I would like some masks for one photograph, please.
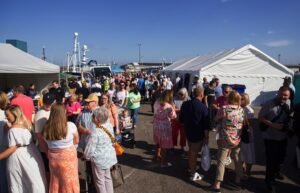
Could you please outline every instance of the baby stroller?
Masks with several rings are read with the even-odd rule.
[[[133,128],[132,121],[129,116],[125,117],[124,116],[124,111],[126,111],[125,109],[120,116],[120,122],[119,120],[121,131],[122,140],[122,144],[124,147],[133,148],[131,149],[135,148],[135,137]]]

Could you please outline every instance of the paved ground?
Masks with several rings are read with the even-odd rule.
[[[139,116],[139,120],[136,131],[136,149],[126,149],[125,154],[118,158],[122,166],[125,178],[125,184],[115,189],[115,193],[194,193],[207,192],[207,187],[214,181],[216,162],[214,158],[213,159],[211,168],[208,172],[198,171],[205,176],[203,180],[196,183],[188,180],[187,175],[187,159],[176,151],[170,154],[170,162],[174,165],[168,168],[161,168],[151,162],[154,152],[154,147],[152,137],[152,123],[153,117],[149,105],[142,105]],[[237,192],[250,193],[250,192],[261,193],[265,192],[264,185],[264,148],[259,130],[255,129],[256,145],[258,164],[254,166],[251,178],[243,182],[243,187],[239,190],[235,189],[231,184],[231,182],[234,178],[233,164],[230,165],[226,171],[224,183],[222,185],[222,192],[227,193]],[[282,171],[285,176],[285,180],[276,182],[278,187],[277,191],[283,193],[300,193],[300,170],[295,168],[294,151],[295,140],[294,138],[290,140],[288,157],[287,158]],[[216,153],[216,143],[214,139],[214,133],[211,133],[209,146],[213,155]]]

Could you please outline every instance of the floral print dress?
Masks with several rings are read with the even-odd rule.
[[[154,117],[153,125],[154,141],[157,144],[162,148],[172,148],[173,146],[172,133],[171,119],[177,118],[176,117],[176,113],[174,109],[171,104],[166,103],[157,107],[157,110],[155,110]]]

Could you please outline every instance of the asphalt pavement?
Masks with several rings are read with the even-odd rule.
[[[194,182],[189,180],[187,170],[187,158],[185,154],[181,154],[178,149],[169,153],[169,160],[173,166],[166,168],[162,168],[157,164],[153,163],[152,160],[154,154],[155,146],[153,142],[153,130],[152,125],[153,119],[153,115],[149,104],[143,104],[140,109],[137,127],[135,130],[136,141],[136,145],[135,149],[127,148],[122,156],[118,157],[119,163],[121,164],[125,179],[125,183],[115,189],[115,193],[194,193],[209,192],[208,188],[214,180],[216,168],[216,153],[217,149],[215,137],[215,133],[211,131],[209,145],[212,157],[212,164],[209,172],[205,172],[200,168],[199,173],[205,176],[201,181]],[[234,193],[238,192],[243,193],[266,193],[264,181],[265,170],[264,149],[263,141],[261,137],[261,133],[257,127],[257,122],[254,127],[255,133],[255,141],[257,164],[253,166],[251,178],[242,181],[242,188],[236,188],[232,183],[234,179],[234,163],[230,164],[226,170],[221,189],[222,193]],[[276,181],[277,192],[282,193],[300,193],[300,169],[297,169],[295,159],[295,147],[296,139],[292,137],[289,141],[287,158],[282,168],[282,172],[285,176],[284,180]],[[200,154],[197,163],[200,166]]]

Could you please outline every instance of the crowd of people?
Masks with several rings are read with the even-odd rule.
[[[133,133],[136,128],[141,101],[151,104],[153,115],[153,140],[156,147],[153,161],[160,167],[169,167],[173,164],[168,155],[179,143],[180,152],[184,154],[187,147],[189,179],[193,181],[201,180],[204,176],[198,172],[197,163],[198,154],[204,144],[208,145],[210,140],[216,140],[218,147],[216,158],[217,162],[215,177],[209,190],[211,192],[219,192],[224,177],[225,169],[233,160],[236,174],[234,184],[240,187],[241,181],[251,176],[251,166],[256,163],[255,157],[253,128],[254,112],[250,105],[250,99],[248,93],[239,93],[228,85],[222,86],[218,78],[213,78],[209,83],[205,76],[201,82],[196,74],[193,79],[190,94],[178,75],[174,80],[164,75],[141,73],[136,74],[125,73],[88,81],[82,81],[73,78],[63,84],[55,80],[48,89],[42,91],[40,98],[36,98],[37,94],[34,84],[30,84],[27,90],[21,85],[13,87],[13,96],[0,90],[0,169],[4,175],[0,175],[0,193],[34,192],[38,193],[79,192],[78,158],[86,160],[87,178],[94,183],[89,183],[89,190],[94,190],[99,193],[110,193],[114,192],[110,169],[118,162],[115,150],[112,143],[111,136],[115,137],[120,142],[125,136],[121,136],[125,129],[130,129]],[[266,187],[268,192],[274,192],[275,179],[280,177],[280,166],[283,162],[285,156],[292,111],[295,109],[295,116],[299,116],[299,108],[291,105],[290,95],[294,96],[295,90],[287,77],[276,97],[263,105],[258,117],[263,132],[266,151]],[[216,139],[209,139],[209,132],[216,132]],[[247,133],[247,141],[242,137]]]

